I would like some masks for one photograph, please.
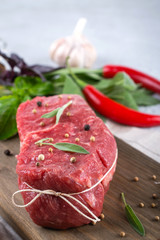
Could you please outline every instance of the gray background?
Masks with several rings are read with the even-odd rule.
[[[105,64],[111,63],[122,64],[137,68],[160,78],[160,0],[91,0],[82,0],[78,1],[70,0],[19,0],[0,0],[0,38],[7,41],[9,50],[19,53],[22,56],[30,63],[51,63],[48,55],[50,44],[56,39],[71,34],[74,27],[79,17],[86,17],[88,20],[84,33],[89,40],[93,43],[97,50],[98,56],[94,67],[100,67]]]
[[[0,38],[4,39],[7,43],[9,52],[15,52],[20,54],[30,64],[38,63],[49,64],[53,64],[49,57],[49,49],[52,42],[56,39],[71,34],[79,17],[86,17],[88,20],[84,33],[86,37],[90,40],[95,47],[98,55],[94,67],[100,67],[106,64],[119,64],[129,66],[140,70],[150,74],[160,79],[160,0],[81,0],[77,1],[71,0],[0,0]],[[145,129],[123,126],[107,120],[108,126],[114,134],[151,157],[160,162],[160,149],[159,145],[160,139],[160,127]],[[160,105],[147,108],[140,108],[144,111],[160,114]]]

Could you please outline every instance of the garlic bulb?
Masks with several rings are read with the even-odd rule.
[[[51,46],[50,53],[51,59],[55,62],[60,66],[64,66],[66,62],[66,59],[69,55],[69,65],[72,67],[81,67],[90,68],[94,62],[96,58],[96,51],[94,47],[91,44],[82,34],[82,32],[84,28],[86,23],[86,19],[82,18],[78,22],[74,31],[72,35],[67,37],[56,40]]]

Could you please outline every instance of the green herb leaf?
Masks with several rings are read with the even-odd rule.
[[[85,73],[79,74],[77,72],[76,76],[88,84],[92,85],[96,84],[102,80],[106,80],[105,81],[107,80],[105,79],[101,76],[95,73],[91,73],[87,72],[89,73]]]
[[[122,199],[124,203],[125,207],[125,210],[127,218],[130,224],[136,232],[140,234],[141,236],[145,236],[145,231],[143,226],[139,219],[136,215],[134,211],[133,210],[130,205],[127,204],[124,196],[124,193],[121,193]]]
[[[80,88],[74,81],[71,77],[67,75],[66,78],[64,85],[63,92],[61,93],[66,94],[77,94],[83,97],[84,99],[84,96]]]
[[[64,111],[68,106],[72,104],[72,100],[70,101],[61,107],[58,111],[56,115],[56,124],[58,124],[60,118]]]
[[[155,98],[152,96],[152,92],[142,88],[138,89],[132,93],[132,95],[138,105],[143,106],[148,106],[158,104],[160,104],[160,100]]]
[[[124,88],[126,88],[128,90],[133,91],[131,90],[136,90],[137,88],[137,86],[134,82],[130,77],[129,75],[124,72],[119,72],[114,76],[113,81],[115,81],[115,83],[119,85],[119,84],[124,86]]]
[[[95,87],[99,90],[104,92],[106,90],[104,89],[109,89],[109,88],[114,86],[114,81],[111,79],[103,79],[96,84],[93,86]]]
[[[57,95],[62,94],[63,89],[65,80],[66,80],[66,76],[62,75],[58,76],[54,76],[53,78],[53,75],[51,79],[49,76],[49,80],[53,85],[54,91],[52,95]]]
[[[45,141],[51,139],[49,138],[44,138],[42,139],[38,140],[40,141],[35,142],[35,144],[43,143]]]
[[[56,124],[58,124],[60,118],[64,111],[68,106],[72,104],[72,100],[70,101],[61,107],[57,108],[58,109],[55,109],[52,111],[41,116],[43,118],[50,118],[56,115]]]
[[[39,96],[48,95],[52,95],[54,92],[54,87],[52,83],[48,81],[46,82],[42,82],[42,80],[38,77],[25,76],[21,77],[22,76],[15,78],[15,83],[14,87],[11,88],[12,92],[20,97],[24,98],[25,95],[32,97]]]
[[[69,143],[63,142],[55,143],[55,144],[48,142],[43,142],[50,139],[51,138],[49,138],[46,138],[42,139],[34,143],[37,144],[42,143],[42,145],[50,145],[58,149],[63,151],[74,152],[84,154],[89,154],[89,152],[87,150],[80,146],[76,144]]]
[[[126,91],[124,91],[123,94],[120,95],[124,98],[123,99],[119,99],[118,102],[126,106],[135,110],[138,110],[138,107],[135,100],[130,92]]]
[[[87,150],[80,146],[76,144],[74,144],[61,142],[59,143],[53,144],[54,147],[58,149],[63,151],[74,152],[84,154],[89,154],[89,152]]]
[[[75,74],[72,70],[68,62],[69,57],[67,57],[66,61],[66,65],[69,72],[69,73],[74,80],[75,82],[76,80],[76,83],[80,86],[78,87],[84,88],[87,84],[83,81],[80,79],[79,80],[79,76],[78,78],[76,74],[75,76]]]
[[[0,97],[8,95],[11,95],[12,93],[8,88],[4,86],[0,86]]]
[[[72,72],[77,75],[78,74],[92,73],[96,73],[97,71],[92,69],[80,68],[71,68]],[[70,72],[68,68],[64,68],[54,71],[51,72],[47,74],[50,76],[59,75],[68,75]]]
[[[126,204],[128,205],[125,207],[125,213],[126,211],[127,218],[129,222],[136,232],[138,232],[141,236],[145,236],[145,231],[143,226],[139,219],[136,215],[134,211],[133,210],[130,205]]]
[[[60,109],[61,108],[57,108],[52,111],[41,116],[43,118],[50,118],[56,115],[57,113]]]
[[[13,136],[17,133],[16,118],[16,114],[19,103],[20,103],[17,97],[12,95],[8,95],[10,96],[4,96],[0,98],[0,140],[4,140]]]

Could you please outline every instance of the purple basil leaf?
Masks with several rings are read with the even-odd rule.
[[[3,54],[0,50],[0,56],[4,58],[8,63],[12,69],[17,65],[14,59],[13,59],[9,57],[4,53]]]
[[[10,57],[10,58],[16,62],[16,66],[21,69],[22,68],[26,66],[27,66],[27,65],[22,58],[17,55],[18,54],[12,53]]]
[[[46,81],[46,79],[40,71],[36,70],[33,69],[28,66],[29,67],[25,67],[21,69],[21,75],[34,76],[38,76],[43,80],[41,81]]]
[[[0,84],[5,85],[13,85],[14,80],[18,75],[18,73],[10,70],[6,70],[6,71],[1,73],[0,76]]]
[[[50,72],[55,70],[55,68],[48,66],[36,64],[36,65],[29,66],[31,67],[29,68],[35,71],[42,72],[40,73],[45,73]]]
[[[41,65],[37,64],[29,66],[21,57],[14,53],[11,54],[10,57],[0,51],[0,56],[4,58],[7,61],[11,68],[10,70],[5,70],[4,72],[0,73],[0,84],[7,85],[12,85],[12,84],[17,76],[25,75],[28,76],[38,76],[43,80],[41,81],[46,81],[46,79],[44,75],[46,73],[48,73],[52,71],[61,69],[61,67],[55,68],[49,66]],[[19,72],[15,71],[15,67],[19,68]]]

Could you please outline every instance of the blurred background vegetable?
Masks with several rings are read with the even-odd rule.
[[[8,56],[0,51],[0,55],[9,65],[11,69],[7,69],[5,65],[2,64],[0,72],[0,84],[1,82],[0,92],[0,139],[6,139],[13,136],[17,133],[16,124],[16,112],[19,104],[36,96],[46,96],[55,95],[63,93],[68,94],[78,94],[84,97],[84,95],[81,86],[90,85],[108,97],[117,102],[131,109],[138,110],[139,106],[148,106],[160,103],[160,100],[155,98],[152,92],[141,87],[141,85],[136,83],[124,72],[119,72],[112,78],[107,79],[102,76],[101,69],[70,68],[62,67],[64,68],[53,68],[48,66],[38,65],[29,65],[20,57],[16,54],[12,54]],[[130,125],[134,126],[134,122]]]
[[[80,67],[89,68],[92,66],[96,59],[96,51],[94,47],[86,38],[82,33],[86,24],[87,20],[85,18],[81,18],[77,23],[72,35],[59,39],[52,43],[50,51],[50,55],[52,60],[60,66],[64,66],[67,57],[70,56],[69,61],[70,66],[75,67]]]

